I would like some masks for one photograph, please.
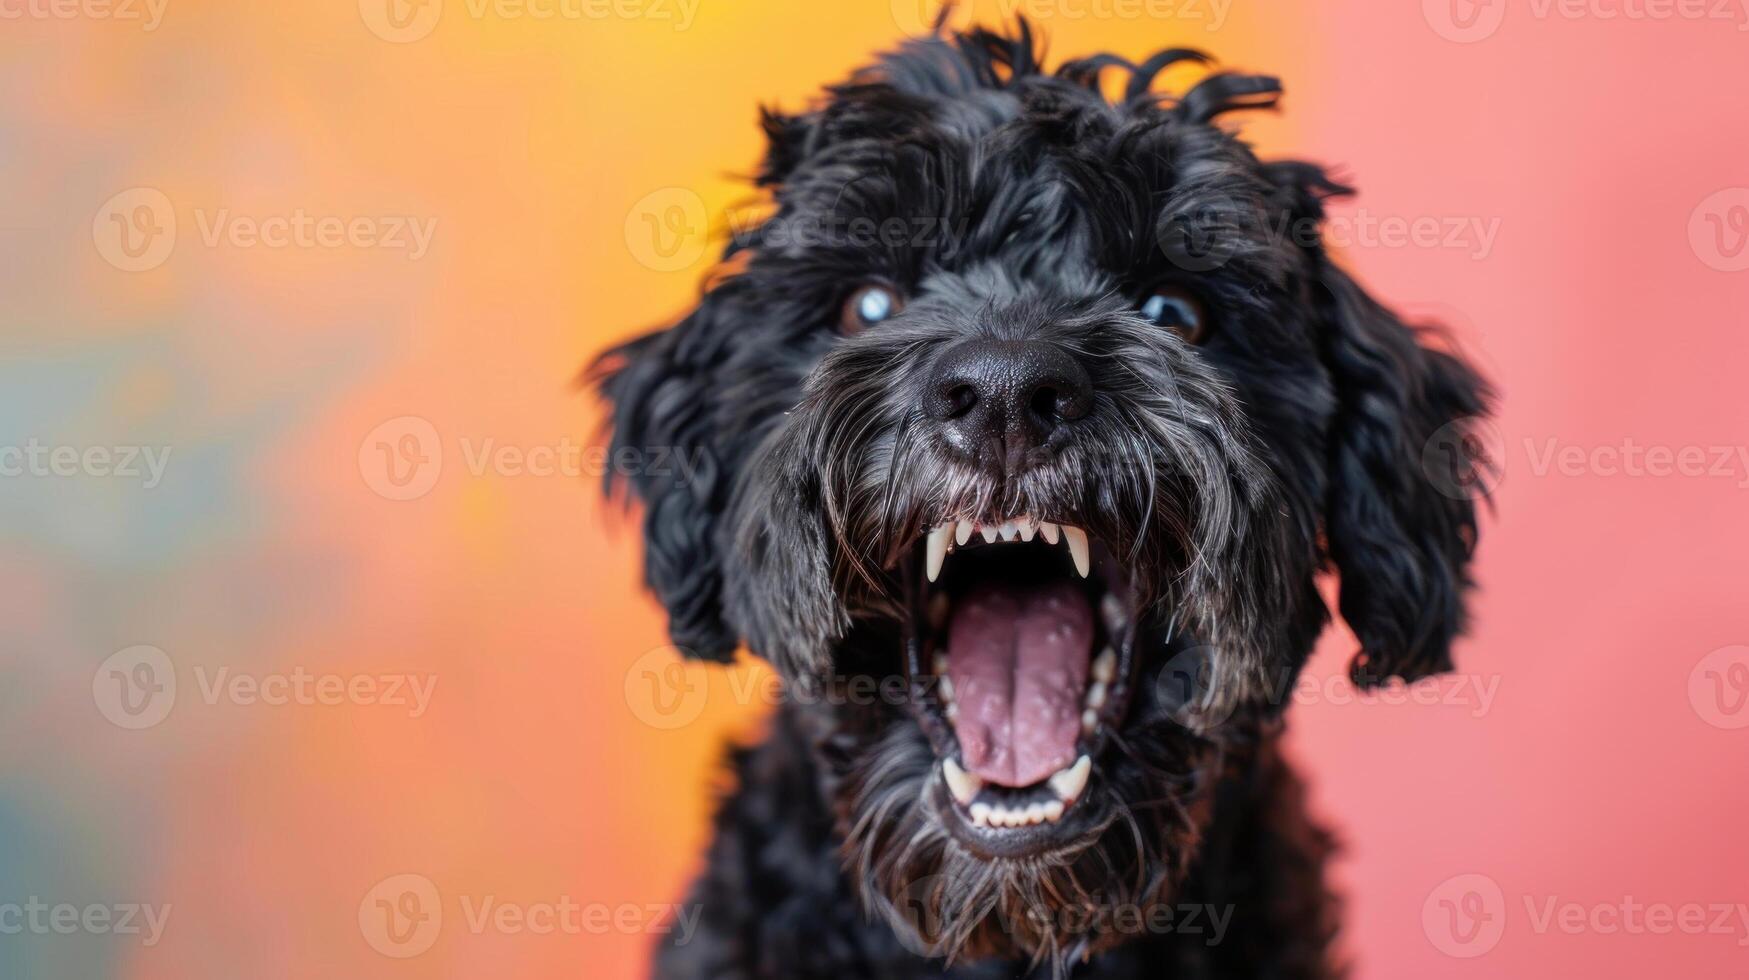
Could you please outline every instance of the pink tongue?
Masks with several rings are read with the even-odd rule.
[[[1062,580],[1043,585],[982,584],[955,602],[948,633],[948,671],[958,712],[954,723],[966,769],[987,781],[1015,788],[1039,782],[1074,761],[1093,635],[1091,606],[1074,584]]]

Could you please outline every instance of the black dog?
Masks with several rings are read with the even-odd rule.
[[[696,901],[703,911],[697,935],[660,953],[660,977],[1331,976],[1337,908],[1322,879],[1330,839],[1304,816],[1301,786],[1278,751],[1281,703],[1329,616],[1314,583],[1325,571],[1340,574],[1340,611],[1363,643],[1353,674],[1364,685],[1450,669],[1449,646],[1461,627],[1476,525],[1469,472],[1430,473],[1429,440],[1462,433],[1490,399],[1477,375],[1370,299],[1318,245],[1323,199],[1347,191],[1304,162],[1264,162],[1212,121],[1229,110],[1272,106],[1281,91],[1274,78],[1214,73],[1174,100],[1150,93],[1157,73],[1198,53],[1168,50],[1138,65],[1103,54],[1044,71],[1024,22],[1012,38],[984,31],[911,43],[850,78],[804,115],[765,114],[770,150],[757,180],[774,194],[776,212],[727,247],[724,267],[685,321],[608,353],[595,374],[612,405],[614,446],[681,450],[704,465],[629,480],[646,511],[647,582],[669,611],[673,641],[695,657],[728,661],[741,643],[776,664],[788,691],[765,743],[734,756],[737,790],[723,803]],[[1100,92],[1109,70],[1127,73],[1127,92],[1113,103]]]

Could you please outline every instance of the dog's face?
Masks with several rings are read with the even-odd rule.
[[[610,353],[602,376],[617,446],[674,448],[704,462],[688,476],[637,474],[630,482],[646,508],[647,581],[669,610],[675,643],[693,655],[724,660],[743,642],[785,676],[864,899],[922,952],[1067,957],[1115,942],[1102,916],[1168,899],[1193,860],[1228,753],[1270,722],[1327,617],[1315,578],[1330,568],[1341,574],[1341,611],[1363,643],[1355,674],[1367,682],[1443,670],[1461,622],[1475,515],[1460,472],[1436,484],[1423,469],[1423,446],[1484,409],[1481,382],[1454,357],[1429,349],[1332,265],[1315,239],[1323,196],[1342,190],[1305,163],[1265,164],[1211,121],[1223,111],[1272,102],[1273,79],[1216,74],[1171,103],[1147,93],[1155,73],[1188,54],[1168,52],[1138,67],[1105,55],[1043,73],[1025,34],[1013,40],[982,33],[906,46],[802,116],[766,116],[772,147],[760,181],[774,190],[776,213],[730,248],[729,264],[684,322]],[[1130,94],[1114,105],[1099,94],[1100,71],[1129,68]]]

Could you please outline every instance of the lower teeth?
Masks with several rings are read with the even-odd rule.
[[[1083,754],[1076,762],[1052,775],[1045,783],[1056,797],[1023,805],[1006,806],[1000,803],[970,802],[968,812],[974,824],[983,827],[1019,827],[1059,821],[1067,809],[1085,790],[1091,770],[1091,759]],[[954,761],[949,759],[942,762],[943,780],[956,800],[965,805],[983,789],[983,781],[976,776],[966,772]]]

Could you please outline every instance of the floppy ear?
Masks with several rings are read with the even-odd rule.
[[[738,640],[722,618],[722,574],[714,539],[729,490],[710,418],[713,357],[708,349],[713,304],[708,296],[696,311],[675,327],[638,338],[602,354],[588,374],[612,406],[610,447],[605,488],[610,495],[625,487],[644,504],[645,582],[668,612],[672,642],[689,656],[725,662],[732,660]],[[622,457],[648,463],[623,469],[614,462]]]
[[[1451,424],[1465,429],[1486,412],[1492,396],[1486,384],[1463,360],[1420,343],[1423,332],[1405,326],[1325,258],[1320,257],[1319,291],[1324,303],[1324,355],[1334,383],[1338,407],[1331,432],[1331,478],[1325,523],[1329,552],[1340,574],[1340,610],[1362,644],[1350,670],[1357,682],[1371,687],[1395,675],[1409,681],[1452,668],[1449,645],[1465,626],[1469,570],[1477,529],[1471,474],[1429,472],[1423,465],[1439,457],[1423,451],[1436,432]]]

